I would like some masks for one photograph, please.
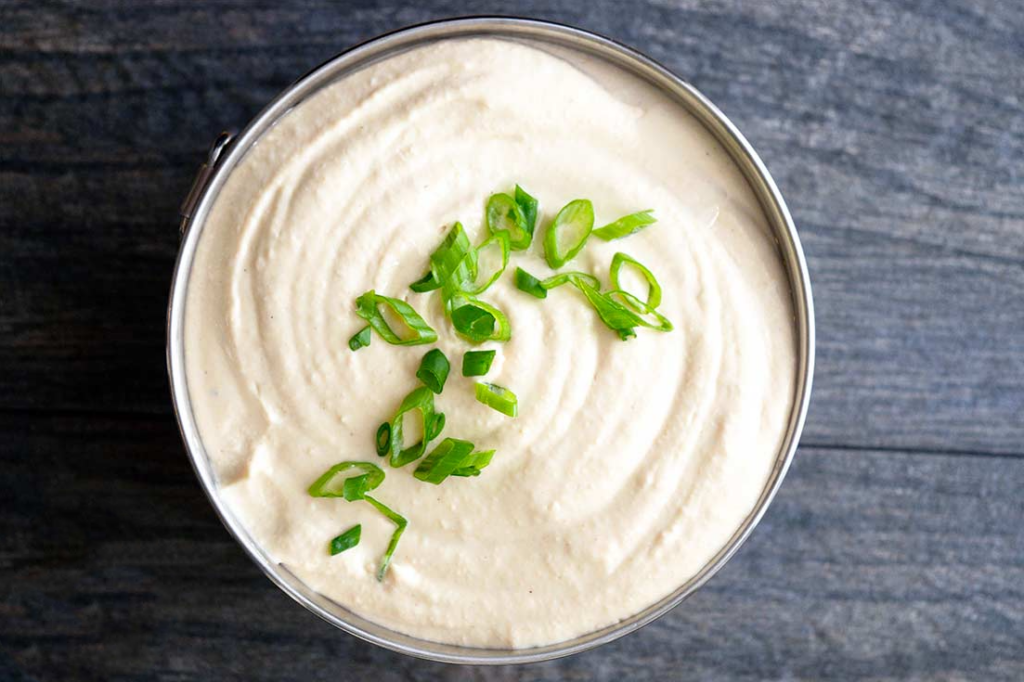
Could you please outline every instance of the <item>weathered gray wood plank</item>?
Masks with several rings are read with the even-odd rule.
[[[65,408],[166,413],[169,408],[162,364],[163,305],[175,247],[175,211],[206,145],[222,126],[240,126],[285,84],[340,49],[396,26],[457,13],[511,11],[581,24],[646,50],[701,87],[740,125],[765,158],[787,196],[806,244],[818,306],[820,364],[806,439],[817,444],[1023,453],[1024,423],[1024,192],[1019,191],[1024,157],[1024,12],[1016,3],[868,3],[853,5],[791,0],[773,3],[645,1],[624,12],[618,2],[445,2],[405,3],[96,2],[76,5],[14,2],[0,11],[0,339],[0,407],[23,409]]]
[[[251,680],[379,679],[384,680],[637,680],[676,679],[899,680],[1019,679],[1024,672],[1024,502],[1024,461],[1017,458],[895,454],[804,448],[765,520],[734,560],[691,600],[654,625],[596,651],[550,664],[482,671],[428,664],[372,647],[331,628],[295,604],[264,578],[222,529],[195,482],[169,418],[0,417],[5,443],[0,452],[0,572],[0,649],[8,659],[0,664],[31,679]]]

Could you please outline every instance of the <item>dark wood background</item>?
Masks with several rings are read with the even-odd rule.
[[[0,0],[0,680],[644,680],[1023,679],[1024,671],[1024,6],[1013,0],[870,2],[701,0],[476,2],[162,0],[158,2]],[[164,367],[165,302],[177,244],[177,209],[208,144],[223,127],[241,126],[290,81],[340,50],[384,31],[434,18],[492,11],[561,20],[615,37],[652,55],[701,88],[743,129],[775,175],[800,228],[814,285],[819,336],[814,396],[802,446],[782,491],[750,542],[707,587],[667,618],[597,651],[548,664],[502,669],[464,669],[421,662],[360,643],[297,607],[258,572],[220,526],[189,469],[173,420]]]

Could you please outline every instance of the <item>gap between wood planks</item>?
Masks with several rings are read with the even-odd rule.
[[[917,456],[933,456],[1008,459],[1024,459],[1024,453],[1008,452],[982,451],[950,448],[931,448],[897,447],[881,445],[853,445],[801,440],[799,449],[830,450],[844,452],[873,452]],[[57,418],[84,418],[105,419],[115,421],[161,421],[173,416],[173,411],[166,412],[111,410],[93,410],[68,408],[50,409],[28,408],[0,408],[0,417],[22,417],[30,419]]]

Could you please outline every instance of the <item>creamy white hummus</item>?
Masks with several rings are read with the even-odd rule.
[[[777,455],[794,399],[796,343],[787,278],[758,202],[726,153],[689,114],[640,81],[599,63],[497,39],[450,40],[393,57],[336,82],[286,115],[248,154],[230,176],[209,214],[190,274],[184,326],[187,381],[196,420],[224,499],[255,541],[311,587],[374,622],[428,640],[472,646],[527,647],[565,640],[626,618],[677,589],[723,547],[756,504]],[[346,341],[365,324],[354,313],[354,299],[368,289],[409,301],[435,329],[454,370],[436,406],[448,416],[444,434],[498,450],[482,476],[430,485],[413,478],[414,465],[391,470],[374,495],[410,520],[383,584],[374,575],[394,526],[367,504],[311,498],[305,490],[326,468],[344,459],[375,461],[374,431],[417,384],[413,374],[429,346],[395,347],[375,336],[371,347],[353,353]],[[483,210],[487,197],[519,183],[541,201],[537,237],[483,298],[508,313],[512,339],[501,345],[487,380],[511,388],[519,397],[519,417],[513,420],[474,401],[473,382],[460,375],[462,355],[472,347],[455,336],[435,294],[413,294],[407,286],[423,274],[429,254],[455,220],[461,220],[475,244],[484,239]],[[598,226],[640,209],[653,208],[659,223],[623,241],[592,241],[566,269],[593,272],[607,289],[612,254],[623,250],[652,269],[664,289],[660,311],[676,325],[671,334],[639,329],[637,338],[622,343],[573,287],[561,287],[540,302],[512,284],[515,265],[541,277],[551,274],[542,257],[543,230],[560,207],[576,197],[593,199]],[[361,544],[337,557],[328,556],[327,542],[357,522],[363,525]]]

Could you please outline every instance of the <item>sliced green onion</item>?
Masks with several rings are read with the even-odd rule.
[[[462,366],[462,375],[467,377],[472,376],[481,376],[486,374],[489,370],[496,354],[496,350],[486,350],[482,351],[469,351],[465,353]]]
[[[488,450],[474,453],[465,461],[461,467],[452,472],[452,475],[465,477],[474,476],[479,476],[482,469],[489,465],[496,450]]]
[[[379,335],[387,342],[394,345],[415,345],[433,343],[437,338],[437,334],[409,304],[401,300],[379,295],[372,290],[361,295],[357,300],[357,315],[368,322]],[[378,307],[381,304],[387,305],[401,318],[411,336],[404,338],[400,337],[389,325]]]
[[[389,445],[390,449],[389,463],[392,467],[399,468],[417,459],[423,455],[428,444],[430,432],[434,422],[434,411],[433,394],[429,388],[424,386],[416,389],[406,396],[395,415],[390,421],[391,436]],[[404,420],[407,413],[414,410],[420,413],[423,426],[423,438],[415,444],[405,448],[403,441]]]
[[[511,249],[517,251],[528,248],[532,240],[532,232],[527,229],[527,222],[523,211],[513,197],[500,193],[489,197],[485,212],[486,222],[492,235],[505,231],[508,235]]]
[[[636,311],[634,314],[639,324],[645,327],[664,332],[669,332],[674,328],[671,322],[652,307],[640,300],[632,294],[628,292],[620,290],[614,290],[603,295],[613,301],[617,298],[621,300]],[[646,316],[654,317],[654,322],[649,321]]]
[[[456,331],[472,339],[480,341],[489,338],[494,331],[496,319],[491,313],[484,308],[467,303],[452,311],[452,321]]]
[[[478,343],[489,340],[506,341],[511,337],[511,329],[508,319],[499,309],[476,298],[463,296],[456,296],[449,299],[447,304],[451,319],[457,333],[471,341]]]
[[[515,274],[515,285],[521,290],[538,298],[546,298],[547,294],[546,290],[542,285],[540,280],[521,268],[517,267]]]
[[[642,324],[642,321],[638,315],[625,306],[600,293],[596,288],[581,280],[574,280],[573,285],[582,292],[594,308],[602,321],[611,329],[617,332],[624,341],[635,336],[635,332],[632,331],[635,326]]]
[[[416,478],[436,485],[442,482],[457,469],[466,466],[474,448],[473,444],[467,441],[451,438],[446,438],[425,458],[421,461],[414,472]]]
[[[396,529],[393,533],[388,546],[382,558],[381,565],[378,571],[377,578],[379,582],[383,580],[389,566],[398,543],[408,524],[408,520],[395,512],[379,501],[372,497],[367,495],[364,499],[368,502],[387,518],[395,524]]]
[[[313,497],[343,498],[349,501],[363,499],[365,493],[377,488],[383,481],[385,476],[381,468],[369,462],[357,461],[345,461],[331,467],[309,487],[308,494]],[[341,476],[352,469],[365,472],[356,476]]]
[[[600,281],[595,277],[587,273],[579,272],[567,272],[552,276],[540,282],[542,288],[547,291],[567,283],[575,283],[579,281],[585,282],[596,289],[600,289]]]
[[[544,250],[545,258],[551,268],[557,269],[576,256],[584,246],[593,227],[594,217],[592,202],[584,199],[578,199],[570,202],[561,209],[547,229],[544,241]]]
[[[647,226],[658,221],[651,215],[654,209],[646,209],[620,218],[612,223],[597,229],[593,230],[593,235],[607,241],[623,238],[638,232]]]
[[[468,283],[464,289],[464,293],[474,296],[484,292],[502,275],[508,265],[510,249],[509,234],[506,230],[494,234],[482,243],[476,250],[476,262],[479,269],[480,255],[487,247],[496,246],[500,251],[500,264],[489,277],[486,281],[478,285],[474,282]]]
[[[349,346],[352,351],[357,351],[362,348],[370,345],[372,337],[372,330],[370,326],[366,326],[354,335],[349,341]]]
[[[514,198],[521,210],[525,220],[525,229],[531,236],[531,240],[535,229],[538,210],[538,200],[529,194],[517,184],[515,189]]]
[[[510,417],[516,417],[518,412],[517,396],[510,390],[497,385],[482,382],[476,383],[475,396],[478,401]]]
[[[361,524],[357,524],[331,540],[329,544],[329,553],[333,556],[341,553],[359,544],[361,537]]]
[[[428,352],[423,358],[416,374],[417,378],[436,395],[441,393],[450,370],[450,365],[448,360],[441,350],[435,348]]]
[[[444,428],[446,421],[445,413],[436,413],[429,427],[428,432],[427,441],[432,440],[438,437]]]
[[[456,222],[440,245],[431,255],[430,260],[432,273],[441,288],[444,295],[449,296],[462,291],[467,285],[476,279],[476,252],[472,247],[461,223]]]
[[[376,436],[375,443],[378,456],[384,456],[390,451],[391,435],[391,426],[389,422],[384,422],[379,426]]]
[[[415,292],[421,293],[426,292],[440,288],[441,284],[437,279],[432,271],[428,271],[423,277],[410,285],[410,289]]]
[[[651,309],[657,308],[661,301],[662,289],[651,271],[645,266],[625,253],[618,252],[614,255],[610,269],[610,279],[612,290],[624,290],[619,281],[619,273],[623,265],[630,265],[639,270],[646,280],[649,288],[647,297],[646,306]],[[626,299],[628,305],[638,311],[640,310]]]

